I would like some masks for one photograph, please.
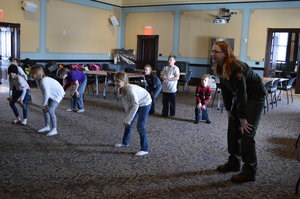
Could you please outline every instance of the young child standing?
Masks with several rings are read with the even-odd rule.
[[[57,134],[57,121],[55,113],[55,111],[60,102],[63,98],[65,94],[64,90],[61,84],[56,80],[52,78],[48,77],[46,77],[43,68],[40,66],[36,65],[36,66],[31,67],[29,75],[32,79],[37,80],[37,84],[40,89],[41,89],[43,97],[42,108],[44,115],[45,122],[45,126],[37,131],[40,133],[47,132],[48,132],[47,136],[52,136]],[[52,128],[51,130],[50,124],[51,123]]]
[[[137,85],[129,84],[128,81],[128,77],[126,73],[122,72],[115,73],[115,86],[119,89],[119,93],[121,97],[125,110],[126,116],[124,120],[125,129],[122,142],[121,144],[116,144],[115,147],[127,147],[129,144],[131,136],[133,123],[137,118],[137,129],[139,133],[140,137],[141,150],[134,155],[139,156],[143,156],[148,154],[148,143],[146,126],[151,105],[152,100],[150,94],[143,88]]]
[[[197,124],[199,123],[200,119],[200,112],[202,112],[202,120],[205,120],[206,122],[206,123],[210,124],[211,122],[208,115],[207,105],[210,101],[211,97],[211,89],[209,85],[210,74],[204,74],[201,78],[201,83],[200,85],[196,87],[196,100],[195,115],[195,119],[194,123]]]
[[[160,76],[163,81],[163,97],[162,102],[163,106],[162,111],[162,117],[168,117],[169,111],[170,109],[170,116],[175,116],[176,108],[176,100],[177,84],[180,76],[180,72],[179,68],[175,65],[176,60],[176,56],[171,54],[168,58],[168,66],[165,66],[162,71]]]
[[[152,103],[151,108],[149,113],[152,114],[156,113],[155,112],[155,109],[157,98],[159,95],[162,89],[162,84],[159,78],[153,72],[152,74],[152,69],[151,65],[147,64],[144,68],[145,78],[147,85],[146,84],[146,89],[150,94],[152,99]]]
[[[17,65],[13,64],[12,64],[8,67],[9,81],[9,88],[10,88],[8,101],[9,99],[9,104],[13,111],[16,118],[13,122],[13,124],[18,124],[27,125],[28,107],[28,102],[30,99],[30,89],[29,85],[26,80],[22,75],[19,75],[19,70]],[[16,106],[17,101],[20,103],[23,110],[23,119],[21,122],[21,116],[20,118],[19,112]]]

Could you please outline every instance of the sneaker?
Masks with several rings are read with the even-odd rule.
[[[85,112],[84,111],[84,109],[80,109],[76,112],[79,113]]]
[[[14,124],[21,124],[21,120],[15,120],[11,123]]]
[[[24,120],[20,123],[23,125],[27,125],[27,119],[22,119]]]
[[[136,153],[135,156],[143,156],[148,154],[150,152],[146,151],[140,151]]]
[[[210,120],[206,120],[206,123],[209,124],[212,122]]]
[[[231,177],[231,181],[235,183],[242,183],[251,181],[255,181],[255,175],[253,175],[243,172],[240,173],[236,175],[234,175]]]
[[[123,147],[127,147],[129,145],[119,144],[115,144],[115,147],[119,147],[117,148]]]
[[[194,121],[193,123],[195,124],[199,124],[199,121]]]
[[[50,131],[50,127],[48,126],[46,126],[38,130],[38,133],[42,133],[45,132]]]
[[[68,108],[70,109],[65,110],[68,112],[73,112],[75,110]]]
[[[58,129],[54,128],[45,136],[52,136],[58,134],[57,130]]]

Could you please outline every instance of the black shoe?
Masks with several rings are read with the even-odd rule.
[[[195,124],[199,124],[199,121],[194,121],[193,123]]]
[[[255,181],[255,175],[253,175],[243,172],[240,173],[236,175],[234,175],[231,177],[231,181],[235,183],[242,183],[251,181]]]
[[[209,124],[212,122],[210,120],[206,120],[206,123]]]
[[[239,165],[235,165],[228,163],[227,163],[223,165],[219,165],[216,170],[220,172],[225,172],[223,173],[228,172],[236,172],[240,171],[240,167]]]

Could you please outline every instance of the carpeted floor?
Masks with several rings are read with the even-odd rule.
[[[215,171],[216,166],[223,163],[227,160],[226,134],[227,124],[227,115],[213,108],[209,109],[212,124],[201,123],[197,125],[192,123],[194,116],[194,101],[193,90],[189,93],[180,92],[177,96],[177,107],[176,118],[160,118],[158,114],[150,117],[148,124],[150,154],[144,157],[135,157],[134,153],[139,152],[139,137],[135,128],[130,145],[126,148],[115,148],[113,144],[120,143],[123,133],[123,122],[124,113],[120,102],[115,99],[112,93],[108,94],[107,99],[86,95],[86,105],[84,113],[72,113],[64,111],[69,107],[69,99],[64,99],[57,110],[58,124],[58,135],[50,137],[35,132],[43,126],[43,118],[41,110],[37,105],[40,100],[39,90],[33,89],[33,102],[30,106],[28,126],[10,124],[14,117],[6,99],[7,93],[0,93],[0,158],[0,199],[43,198],[148,198],[252,198],[300,198],[299,194],[295,196],[295,186],[300,174],[300,163],[297,159],[297,151],[294,146],[300,131],[300,96],[295,96],[293,103],[287,105],[285,95],[275,108],[262,115],[256,138],[258,158],[258,172],[256,181],[242,184],[235,184],[230,182],[230,176],[235,173],[222,174]],[[161,110],[161,98],[159,98],[157,113]]]

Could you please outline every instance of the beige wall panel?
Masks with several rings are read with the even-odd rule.
[[[180,31],[179,52],[180,56],[185,57],[203,58],[207,58],[210,56],[209,51],[211,47],[211,38],[234,38],[235,42],[235,53],[238,57],[240,52],[240,47],[242,24],[242,13],[239,11],[236,12],[240,13],[232,16],[230,22],[227,24],[213,24],[214,16],[218,11],[189,11],[185,12],[182,12],[181,17]]]
[[[144,34],[143,30],[144,26],[153,26],[153,35],[159,35],[159,53],[162,53],[163,56],[167,56],[172,53],[173,45],[172,46],[173,40],[174,18],[174,13],[170,12],[150,12],[148,13],[131,13],[126,16],[125,44],[125,49],[132,49],[136,50],[137,46],[137,35],[142,35]]]
[[[21,33],[20,37],[21,37],[20,49],[22,53],[27,52],[37,52],[39,51],[40,39],[40,5],[39,0],[31,0],[31,2],[38,4],[38,8],[37,12],[27,12],[22,10],[21,7],[21,1],[19,0],[0,0],[0,8],[3,9],[4,13],[4,19],[0,22],[17,23],[21,24]]]
[[[109,54],[117,45],[117,27],[113,27],[108,20],[110,16],[114,14],[113,11],[109,11],[91,7],[82,6],[78,4],[67,3],[60,0],[47,1],[47,28],[46,39],[47,51],[53,53],[88,53],[86,54],[94,53]]]
[[[256,61],[260,61],[264,59],[265,55],[267,35],[267,28],[300,28],[300,9],[258,9],[251,12],[249,30],[248,42],[247,57],[250,60]]]

